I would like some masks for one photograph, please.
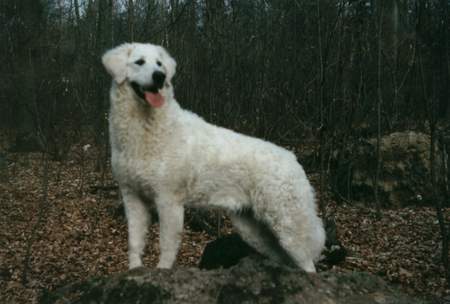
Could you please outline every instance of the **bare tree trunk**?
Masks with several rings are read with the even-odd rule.
[[[324,89],[325,77],[323,52],[322,41],[321,11],[320,4],[320,0],[316,0],[317,10],[317,17],[318,45],[319,67],[319,87],[320,121],[319,133],[320,141],[320,183],[319,185],[321,194],[319,204],[319,208],[324,214],[325,208],[325,203],[323,198],[325,190],[325,134],[324,134],[326,130],[324,124],[325,124],[324,93]]]
[[[450,105],[449,107],[450,99],[450,91],[448,85],[450,81],[450,66],[449,45],[449,41],[450,37],[449,32],[449,20],[450,14],[449,3],[445,0],[440,0],[441,14],[441,20],[442,20],[440,28],[440,42],[437,47],[439,48],[438,54],[439,52],[440,74],[440,82],[441,84],[439,100],[439,117],[450,119]]]
[[[99,89],[103,87],[102,79],[103,71],[102,67],[99,62],[96,66],[98,70],[96,78],[97,88],[95,93],[97,102],[96,109],[97,117],[95,135],[96,133],[96,142],[99,147],[103,146],[105,139],[105,133],[107,132],[106,123],[105,96],[103,90]],[[97,28],[95,46],[95,53],[99,58],[106,45],[105,41],[108,36],[107,33],[108,29],[106,20],[107,10],[107,0],[99,0],[97,10]],[[106,160],[103,149],[100,149],[97,160],[96,170],[104,172],[105,168]]]
[[[398,53],[399,47],[399,24],[400,20],[399,13],[399,5],[398,0],[394,0],[392,1],[391,22],[392,26],[391,39],[392,43],[391,47],[393,56],[393,76],[394,96],[391,100],[391,110],[393,111],[390,113],[395,115],[395,108],[398,102],[399,92],[398,93],[397,73],[398,75],[399,61]]]
[[[10,58],[13,63],[13,68],[14,72],[11,77],[18,78],[12,83],[18,87],[14,90],[18,93],[12,100],[16,101],[13,107],[14,119],[17,128],[15,148],[22,151],[40,150],[43,148],[39,132],[37,132],[36,117],[34,117],[32,107],[36,103],[37,87],[36,82],[38,78],[36,74],[35,64],[37,55],[39,52],[40,38],[42,34],[43,14],[42,16],[43,6],[38,2],[29,0],[27,1],[18,1],[13,12],[17,15],[19,22],[16,28],[17,34],[13,39],[18,43],[12,44],[9,52]]]
[[[114,3],[115,0],[109,0],[108,3],[108,9],[109,13],[107,25],[109,29],[109,42],[106,44],[109,44],[109,47],[113,47],[114,45]]]
[[[380,173],[382,164],[380,148],[381,140],[381,109],[383,100],[382,91],[382,52],[382,33],[383,7],[381,3],[380,7],[378,27],[378,51],[377,74],[377,131],[376,154],[376,170],[374,182],[374,193],[376,212],[377,218],[381,218],[381,212],[379,196],[379,191]]]
[[[435,103],[432,98],[430,108],[430,133],[431,131],[430,140],[430,175],[433,193],[432,194],[433,199],[435,204],[436,214],[438,221],[442,239],[441,260],[444,267],[446,281],[448,286],[450,286],[450,279],[449,250],[449,236],[448,225],[444,216],[443,211],[443,205],[441,200],[438,194],[438,186],[436,168],[435,164],[436,152],[436,140],[437,136],[436,127],[436,107]]]
[[[79,2],[78,0],[74,0],[73,4],[74,6],[76,25],[76,32],[75,43],[78,48],[79,46],[79,42],[81,38],[80,25],[81,25],[80,18],[80,7]]]
[[[130,41],[134,41],[134,4],[133,0],[128,0],[128,33],[129,39]]]
[[[394,59],[395,65],[397,65],[398,61],[398,55],[399,35],[399,5],[398,0],[392,0],[392,4],[393,6],[391,15],[392,29],[392,34],[391,32],[392,38],[392,48]]]

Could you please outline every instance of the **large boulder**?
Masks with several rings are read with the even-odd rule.
[[[412,204],[425,204],[433,201],[433,189],[431,181],[430,150],[430,136],[423,133],[408,131],[410,132],[397,132],[382,137],[380,142],[381,168],[377,185],[382,205],[390,207],[399,207]],[[372,139],[355,141],[334,153],[331,174],[333,188],[340,198],[365,202],[374,202],[376,166],[377,165],[376,156],[377,138]],[[442,151],[435,145],[435,166],[436,174],[440,178],[444,175],[442,163]],[[438,181],[438,186],[442,184],[442,179]],[[437,194],[443,194],[438,189]]]
[[[330,273],[309,274],[297,269],[291,269],[278,266],[266,260],[254,260],[246,258],[237,265],[229,269],[212,270],[207,271],[196,268],[178,268],[167,270],[140,268],[120,274],[102,278],[92,279],[82,283],[70,285],[43,296],[40,302],[45,304],[54,303],[124,304],[145,303],[253,303],[336,303],[348,304],[355,303],[391,303],[404,304],[425,303],[404,294],[381,279],[370,274],[357,272],[344,274]]]

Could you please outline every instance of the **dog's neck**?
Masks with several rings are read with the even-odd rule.
[[[136,134],[143,133],[143,140],[152,140],[153,136],[170,129],[171,121],[170,121],[174,111],[179,107],[173,96],[171,87],[162,93],[166,102],[159,108],[155,108],[149,105],[144,100],[138,100],[134,92],[128,83],[124,83],[120,85],[113,83],[110,97],[111,101],[109,118],[111,142],[120,146],[126,145],[130,134]]]

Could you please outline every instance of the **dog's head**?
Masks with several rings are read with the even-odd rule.
[[[175,73],[176,66],[176,62],[163,47],[151,44],[133,43],[126,43],[108,51],[103,55],[102,60],[104,66],[115,82],[119,85],[125,83],[129,84],[134,91],[138,100],[145,101],[150,105],[154,107],[161,107],[164,103],[164,98],[168,96],[167,91],[171,91],[171,80]]]

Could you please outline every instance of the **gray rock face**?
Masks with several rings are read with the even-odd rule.
[[[408,297],[386,283],[382,279],[366,273],[337,274],[333,273],[308,274],[300,270],[286,268],[275,265],[268,261],[260,261],[246,258],[237,265],[229,269],[205,271],[195,268],[176,268],[172,270],[164,270],[141,268],[120,274],[98,279],[92,279],[85,282],[68,286],[43,296],[40,303],[77,303],[104,304],[171,303],[290,303],[340,303],[344,304],[361,303],[385,303],[412,304],[425,302]]]
[[[430,137],[426,134],[414,132],[397,132],[381,137],[380,150],[382,163],[379,181],[377,185],[382,203],[388,206],[399,207],[410,204],[423,204],[432,201],[432,191],[430,175]],[[352,144],[334,155],[334,165],[332,169],[332,177],[334,188],[340,195],[348,199],[368,202],[372,202],[374,198],[376,163],[376,138]],[[435,168],[437,176],[443,176],[442,167],[442,152],[435,146]]]

